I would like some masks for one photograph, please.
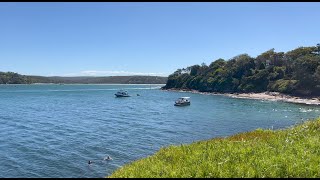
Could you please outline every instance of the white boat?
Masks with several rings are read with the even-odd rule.
[[[121,91],[119,91],[114,95],[117,97],[130,97],[130,96],[127,91],[119,90]]]
[[[174,105],[177,106],[185,106],[190,105],[190,97],[181,97],[176,100]]]

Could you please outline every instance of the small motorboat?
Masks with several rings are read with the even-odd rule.
[[[177,106],[185,106],[190,105],[190,97],[181,97],[176,100],[174,105]]]
[[[119,90],[121,91],[119,91],[114,95],[117,97],[130,97],[130,96],[127,91]]]

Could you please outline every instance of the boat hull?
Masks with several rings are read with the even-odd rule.
[[[131,97],[128,95],[123,95],[115,94],[116,97]]]
[[[186,103],[175,103],[174,106],[186,106],[190,105],[190,102]]]

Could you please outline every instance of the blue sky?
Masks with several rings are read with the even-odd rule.
[[[219,58],[229,59],[239,54],[246,53],[254,57],[272,48],[276,50],[285,52],[301,46],[314,46],[320,42],[320,3],[218,3],[214,2],[200,3],[155,3],[112,3],[108,2],[92,3],[80,3],[52,2],[40,3],[30,2],[28,3],[0,3],[0,71],[13,71],[21,74],[50,76],[54,75],[65,76],[79,76],[90,75],[94,76],[137,75],[154,75],[167,76],[177,69],[204,62],[208,64]]]

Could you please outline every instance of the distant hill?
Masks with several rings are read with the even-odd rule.
[[[44,83],[53,83],[76,84],[165,84],[167,81],[167,77],[153,76],[117,76],[97,77],[84,76],[74,77],[67,77],[53,76],[49,77],[43,76],[33,76],[21,75],[17,73],[11,72],[0,72],[0,84],[21,84]]]

